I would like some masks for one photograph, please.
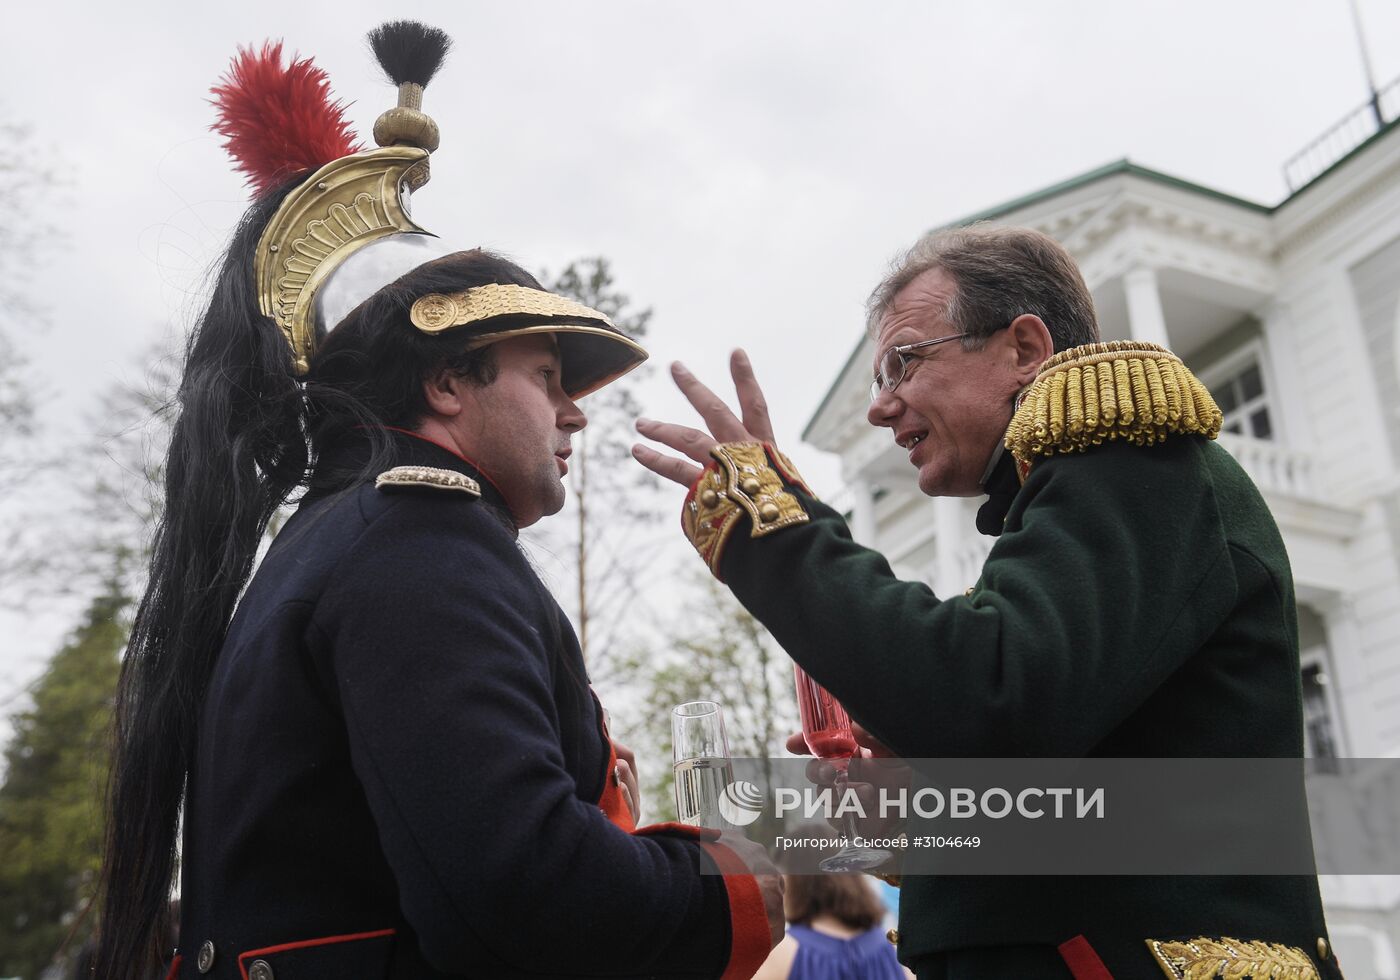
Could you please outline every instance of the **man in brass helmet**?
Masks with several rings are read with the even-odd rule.
[[[220,131],[257,190],[188,350],[166,473],[166,507],[120,681],[97,973],[104,980],[153,977],[180,830],[180,946],[168,963],[168,977],[317,978],[749,976],[782,935],[781,880],[754,844],[672,824],[638,828],[632,755],[612,742],[569,624],[517,545],[517,531],[561,509],[572,434],[587,423],[576,400],[634,368],[647,354],[599,312],[545,291],[525,270],[489,252],[447,246],[408,217],[407,194],[425,184],[438,127],[421,111],[422,92],[448,46],[440,31],[401,21],[378,29],[370,39],[401,100],[374,128],[379,148],[361,151],[309,60],[283,64],[279,45],[242,53],[216,92]],[[248,581],[269,517],[299,489],[301,501]]]
[[[924,495],[988,496],[976,517],[979,531],[997,537],[974,588],[963,595],[936,597],[924,583],[899,581],[882,555],[854,543],[843,517],[817,499],[775,445],[765,398],[742,351],[731,360],[740,416],[679,364],[672,373],[709,430],[641,419],[638,430],[687,458],[635,447],[640,463],[688,488],[681,522],[700,555],[791,656],[850,711],[870,751],[908,758],[1299,757],[1303,745],[1296,615],[1291,574],[1279,531],[1258,492],[1234,460],[1215,442],[1222,416],[1206,390],[1174,354],[1153,344],[1099,341],[1092,299],[1068,253],[1034,230],[973,227],[936,233],[909,251],[870,297],[869,330],[875,341],[868,419],[904,449]],[[1340,977],[1329,945],[1315,875],[1270,877],[908,877],[903,882],[897,942],[901,959],[923,980],[1192,977]],[[788,748],[805,753],[800,734]]]

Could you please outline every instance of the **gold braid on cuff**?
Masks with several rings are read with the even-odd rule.
[[[1302,949],[1257,940],[1243,941],[1227,937],[1215,938],[1199,937],[1182,941],[1145,940],[1149,950],[1166,977],[1172,980],[1214,980],[1220,978],[1267,978],[1271,980],[1318,980],[1319,974],[1313,962]]]
[[[747,515],[751,526],[751,537],[758,538],[790,526],[807,522],[809,517],[798,498],[788,491],[785,482],[811,494],[790,461],[770,444],[755,442],[721,443],[710,450],[715,462],[708,466],[688,497],[682,513],[682,523],[685,534],[717,579],[724,546],[740,521]]]

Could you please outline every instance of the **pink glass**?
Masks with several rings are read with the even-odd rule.
[[[809,748],[816,757],[829,760],[845,760],[854,755],[858,747],[853,735],[851,721],[846,711],[830,693],[810,678],[801,667],[794,664],[798,705],[804,738]]]
[[[838,771],[836,786],[838,790],[844,790],[848,761],[859,752],[850,717],[842,705],[824,688],[818,684],[798,665],[794,664],[797,697],[804,739],[814,755],[830,762]],[[837,853],[821,861],[818,866],[822,871],[845,872],[871,870],[884,864],[891,856],[887,851],[866,847],[857,847],[849,843]],[[853,842],[856,836],[855,817],[847,817],[846,832]]]

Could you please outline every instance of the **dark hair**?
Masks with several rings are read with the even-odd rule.
[[[848,928],[866,931],[883,921],[886,911],[884,904],[863,875],[843,873],[815,873],[821,860],[836,852],[834,847],[784,852],[777,860],[785,880],[784,909],[786,921],[791,924],[808,926],[817,917],[827,915],[835,918]],[[832,828],[817,824],[808,824],[793,830],[792,837],[820,841],[830,840],[833,833]]]
[[[820,915],[832,916],[850,929],[869,930],[884,920],[885,906],[862,875],[839,873],[821,873],[817,874],[789,874],[785,876],[785,917],[789,923],[806,926]]]
[[[917,277],[934,268],[943,269],[957,285],[955,294],[942,317],[970,336],[961,341],[966,350],[980,349],[991,335],[1009,325],[1018,315],[1033,314],[1045,322],[1057,351],[1100,341],[1092,297],[1072,257],[1057,241],[1034,229],[977,225],[936,232],[922,239],[895,261],[889,274],[872,293],[867,305],[867,323],[872,336],[897,295]]]
[[[114,746],[108,793],[97,974],[105,980],[151,977],[167,930],[180,806],[193,756],[203,698],[232,613],[271,515],[306,480],[318,453],[360,427],[375,447],[361,472],[334,475],[342,488],[384,467],[390,441],[382,426],[413,426],[425,411],[421,380],[445,368],[486,384],[495,376],[490,349],[464,353],[465,335],[451,330],[431,337],[411,327],[407,314],[413,299],[428,292],[452,292],[491,282],[539,287],[531,275],[503,259],[480,250],[455,253],[419,267],[367,299],[323,340],[304,385],[294,375],[290,347],[276,323],[260,314],[252,260],[264,227],[283,199],[306,177],[304,173],[258,199],[238,224],[207,307],[189,341],[165,471],[165,508],[155,533],[148,585],[138,608],[118,684],[114,714]]]

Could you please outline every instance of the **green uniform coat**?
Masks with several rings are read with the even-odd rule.
[[[1009,503],[1002,530],[970,595],[939,599],[925,584],[899,580],[881,555],[854,543],[841,515],[792,486],[812,520],[755,540],[740,526],[727,544],[719,569],[726,583],[794,659],[841,701],[858,722],[903,757],[1296,757],[1302,754],[1302,715],[1295,603],[1290,567],[1277,527],[1255,486],[1227,452],[1202,436],[1176,436],[1149,448],[1118,442],[1038,461]],[[1327,935],[1314,877],[905,878],[901,903],[900,954],[924,978],[1071,976],[1054,948],[1084,935],[1115,978],[1163,976],[1144,940],[1231,936],[1298,947],[1314,959],[1323,977],[1338,977],[1335,958],[1318,960],[1319,938]]]

